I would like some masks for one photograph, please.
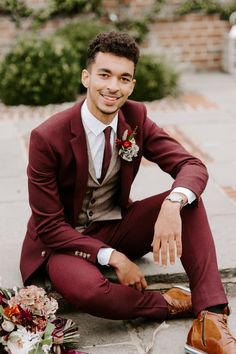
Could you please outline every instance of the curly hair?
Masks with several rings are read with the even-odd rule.
[[[98,52],[109,53],[113,54],[117,56],[124,57],[132,61],[136,67],[139,57],[139,49],[134,39],[128,34],[123,32],[118,32],[112,31],[110,32],[104,32],[97,35],[90,43],[87,53],[87,63],[86,61],[87,68],[94,61],[96,56]]]

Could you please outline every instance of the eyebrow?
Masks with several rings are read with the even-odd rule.
[[[103,68],[98,69],[99,72],[105,72],[111,74],[111,71],[109,69]],[[132,79],[133,77],[130,73],[126,72],[122,73],[121,76],[123,76],[128,77]]]

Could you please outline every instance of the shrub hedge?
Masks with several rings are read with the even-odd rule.
[[[168,95],[176,94],[177,91],[179,74],[165,57],[163,56],[142,55],[137,66],[135,77],[137,81],[134,91],[131,97],[132,99],[140,101],[150,101],[162,98]]]
[[[57,103],[75,100],[77,94],[78,80],[80,73],[80,68],[77,59],[77,55],[71,46],[54,41],[33,38],[27,40],[21,41],[10,51],[0,65],[0,98],[5,104],[12,105],[26,104],[29,105],[45,105],[51,103]]]

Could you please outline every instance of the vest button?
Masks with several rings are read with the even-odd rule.
[[[89,211],[88,215],[91,217],[93,214],[93,212],[91,211]]]

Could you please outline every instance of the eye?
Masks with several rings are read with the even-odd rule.
[[[100,73],[99,76],[100,77],[105,79],[109,77],[110,76],[106,73]]]
[[[131,82],[131,79],[128,77],[121,77],[121,81],[125,83],[127,83]]]

